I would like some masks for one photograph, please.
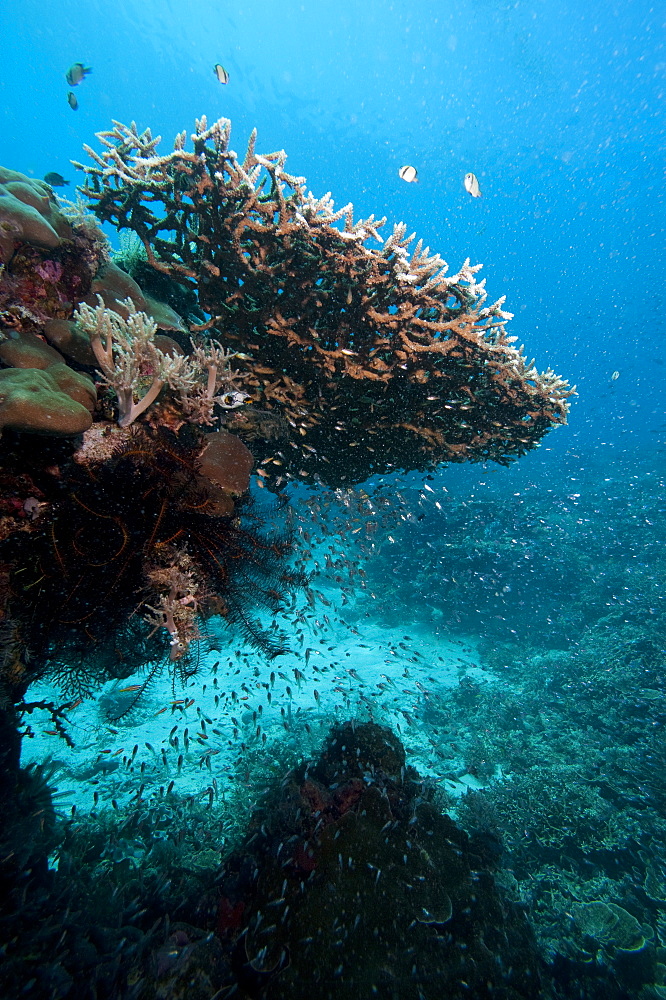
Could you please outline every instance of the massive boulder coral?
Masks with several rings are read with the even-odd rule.
[[[68,221],[60,211],[57,200],[48,184],[19,172],[0,167],[0,262],[7,261],[20,243],[26,243],[39,247],[50,249],[58,247],[62,238],[71,238],[72,232]]]
[[[405,225],[395,225],[385,243],[378,232],[386,220],[354,220],[351,204],[335,212],[330,195],[317,199],[305,189],[305,180],[285,173],[285,152],[258,155],[253,132],[243,161],[229,148],[230,122],[222,118],[209,127],[204,117],[192,135],[193,151],[187,151],[185,132],[178,136],[172,153],[157,154],[159,138],[116,122],[112,130],[101,133],[102,153],[86,147],[94,162],[85,166],[87,193],[99,218],[137,233],[151,265],[197,291],[200,307],[210,318],[196,330],[214,329],[224,343],[247,354],[247,391],[252,393],[253,411],[237,414],[237,433],[243,433],[268,412],[281,418],[282,440],[257,441],[255,451],[269,480],[278,484],[290,476],[316,477],[331,485],[349,484],[386,470],[424,468],[440,462],[493,461],[506,464],[535,446],[551,427],[565,422],[572,389],[550,370],[540,373],[506,333],[503,299],[486,306],[484,282],[476,282],[479,268],[466,261],[457,273],[447,277],[447,264],[418,242],[410,257]]]
[[[127,315],[128,306],[146,312],[160,329],[183,331],[183,324],[180,317],[170,306],[144,294],[135,280],[110,260],[108,243],[96,219],[79,204],[59,203],[48,184],[0,166],[0,354],[0,363],[9,367],[46,369],[50,364],[62,363],[94,368],[96,361],[87,333],[71,319],[76,305],[101,301],[108,307]],[[43,397],[32,410],[38,418],[30,424],[31,408],[23,406],[20,418],[15,420],[3,405],[2,425],[43,434],[45,427],[56,426],[58,435],[76,433],[90,425],[90,419],[73,419],[71,400],[64,400],[62,420],[53,411],[45,424],[43,402],[48,380],[25,376],[3,375],[15,403],[18,388],[32,382],[31,391]]]
[[[96,391],[93,383],[86,375],[74,371],[62,362],[44,368],[30,367],[9,368],[0,370],[0,430],[7,428],[19,431],[69,437],[83,432],[92,426],[92,414],[96,400]]]

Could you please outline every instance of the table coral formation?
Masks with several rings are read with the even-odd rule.
[[[350,484],[390,469],[423,469],[438,463],[494,460],[504,465],[534,447],[551,427],[565,422],[571,388],[550,370],[540,373],[506,334],[503,298],[487,306],[484,282],[477,282],[478,267],[466,261],[456,274],[447,276],[447,264],[418,242],[410,257],[406,227],[399,223],[384,242],[378,232],[386,220],[354,220],[351,204],[335,211],[330,194],[318,199],[306,191],[304,179],[285,173],[285,152],[258,155],[253,132],[244,160],[229,149],[230,122],[222,118],[209,127],[205,118],[196,123],[192,151],[187,150],[185,132],[178,136],[172,153],[158,154],[159,137],[119,123],[100,135],[102,153],[86,147],[94,162],[86,167],[86,191],[100,219],[134,231],[143,243],[150,265],[198,292],[199,305],[209,319],[195,325],[198,332],[214,329],[225,344],[246,353],[247,382],[257,420],[267,411],[281,418],[281,438],[256,442],[255,453],[270,481],[316,477],[330,485]],[[239,434],[248,423],[247,413],[238,415]]]
[[[410,255],[405,225],[396,225],[384,242],[379,232],[386,220],[354,220],[351,204],[336,211],[329,194],[318,199],[306,191],[304,179],[285,173],[285,152],[258,155],[253,133],[243,160],[229,149],[230,122],[200,120],[189,152],[183,132],[171,153],[160,155],[152,133],[114,123],[86,170],[86,192],[97,217],[82,203],[58,202],[49,186],[6,168],[0,171],[0,420],[5,435],[5,474],[17,512],[28,502],[38,512],[27,526],[11,511],[3,523],[3,614],[13,633],[10,661],[23,664],[20,686],[46,670],[60,671],[61,651],[69,649],[75,685],[89,687],[85,666],[94,647],[100,680],[165,650],[183,672],[205,621],[214,614],[236,621],[249,638],[271,654],[280,646],[261,634],[248,609],[255,598],[271,609],[303,579],[284,569],[289,542],[266,537],[251,516],[247,492],[254,468],[262,484],[277,490],[292,477],[345,487],[386,469],[423,469],[444,462],[496,460],[504,465],[536,445],[551,426],[565,422],[571,388],[550,370],[540,374],[506,334],[503,299],[487,306],[485,287],[467,260],[456,274],[419,242]],[[135,233],[144,249],[125,256],[140,270],[142,286],[114,260],[98,219]],[[63,439],[59,445],[22,442],[25,433]],[[124,636],[126,662],[114,663],[115,636]]]
[[[199,121],[188,152],[184,132],[170,154],[159,154],[152,133],[115,123],[84,170],[89,204],[58,202],[48,184],[0,167],[0,428],[3,450],[0,507],[0,726],[5,747],[0,805],[18,842],[36,841],[35,816],[48,837],[52,800],[35,773],[28,810],[17,790],[20,713],[49,712],[54,735],[68,739],[66,711],[110,680],[141,678],[114,693],[119,711],[104,709],[107,723],[128,717],[162,668],[187,685],[198,667],[200,643],[218,641],[215,622],[232,623],[244,641],[270,658],[287,651],[276,615],[307,581],[293,555],[289,524],[268,530],[250,491],[252,476],[277,492],[290,478],[347,487],[379,472],[430,468],[442,462],[511,461],[536,446],[549,428],[565,423],[572,389],[550,370],[539,373],[507,333],[503,298],[487,305],[485,287],[468,259],[455,274],[399,224],[382,240],[383,219],[354,220],[352,205],[336,210],[329,194],[315,199],[302,179],[285,173],[285,153],[257,154],[254,133],[242,161],[229,147],[230,122]],[[434,793],[406,763],[404,748],[392,733],[375,725],[337,725],[320,759],[296,766],[257,814],[244,844],[230,854],[216,885],[164,908],[167,932],[151,955],[160,915],[137,907],[133,957],[123,920],[108,952],[119,984],[157,977],[155,997],[229,989],[274,1000],[304,991],[323,998],[402,991],[406,998],[488,991],[510,998],[540,996],[540,970],[526,921],[495,885],[487,855],[436,807]],[[26,871],[47,879],[49,847],[21,852],[5,837],[0,877],[4,898],[20,891]],[[140,244],[113,259],[100,220],[137,235]],[[24,699],[36,678],[54,682],[71,701],[61,705]],[[63,949],[61,919],[47,922],[41,952]],[[80,961],[93,969],[92,992],[108,972],[91,947]],[[176,800],[173,778],[159,801],[169,811]],[[185,907],[194,924],[168,926]],[[206,749],[198,764],[212,771],[214,750]],[[59,878],[68,879],[66,852],[59,853]],[[256,743],[268,741],[253,711]],[[217,778],[210,778],[209,809],[217,795]],[[220,852],[208,850],[207,878]],[[202,714],[198,745],[208,740]],[[81,982],[78,952],[70,966]],[[11,810],[32,818],[22,827]]]
[[[0,169],[0,427],[5,428],[8,476],[28,475],[15,501],[37,503],[40,517],[27,530],[8,519],[3,531],[9,547],[5,612],[21,634],[15,648],[39,650],[33,676],[71,643],[74,663],[84,664],[87,643],[97,643],[100,664],[112,633],[127,633],[137,649],[156,633],[170,646],[170,659],[180,661],[200,635],[199,625],[214,613],[235,620],[270,651],[245,610],[249,592],[234,598],[237,581],[264,573],[283,587],[298,584],[279,564],[290,547],[248,528],[248,544],[237,551],[238,523],[254,468],[262,484],[278,490],[290,477],[346,486],[388,469],[424,469],[438,463],[493,460],[505,464],[536,445],[550,427],[565,422],[571,388],[550,370],[540,374],[506,334],[503,299],[487,306],[485,287],[467,260],[456,274],[419,242],[410,255],[405,225],[397,224],[384,242],[379,232],[386,220],[354,220],[351,204],[336,211],[329,194],[318,199],[306,191],[304,179],[286,174],[284,152],[259,155],[252,135],[243,161],[229,148],[230,123],[223,118],[209,127],[204,117],[197,123],[191,152],[182,133],[170,154],[157,154],[158,138],[119,123],[101,135],[102,153],[91,150],[85,189],[97,218],[81,203],[58,202],[49,186],[13,171]],[[135,233],[143,245],[145,290],[111,256],[98,219]],[[85,432],[83,442],[67,442],[60,451],[36,444],[24,452],[19,435],[26,432],[68,439]],[[60,612],[84,590],[87,598],[66,623]],[[182,525],[203,516],[199,548]],[[137,485],[146,481],[151,504],[137,504]],[[118,505],[118,480],[126,476],[126,506]],[[138,608],[146,609],[138,631],[127,623]],[[68,533],[67,516],[87,526]],[[109,552],[97,560],[100,533]],[[136,516],[153,504],[148,522]],[[211,538],[212,564],[202,543]]]

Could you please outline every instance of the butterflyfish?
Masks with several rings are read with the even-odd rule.
[[[418,176],[417,169],[410,165],[405,165],[400,168],[398,172],[400,179],[408,183],[413,183],[418,182]]]
[[[478,198],[482,196],[479,186],[478,180],[475,174],[469,171],[464,178],[464,186],[467,192],[474,198]]]

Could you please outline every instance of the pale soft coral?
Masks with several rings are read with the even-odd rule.
[[[145,313],[137,311],[133,301],[125,300],[129,318],[124,319],[116,312],[105,307],[102,299],[98,296],[99,305],[94,309],[82,302],[75,314],[76,323],[89,335],[92,349],[103,374],[103,381],[115,390],[118,400],[118,422],[121,427],[127,427],[156,400],[165,383],[174,384],[184,376],[185,359],[181,356],[170,357],[153,344],[157,326]]]
[[[98,295],[98,305],[95,309],[84,303],[80,304],[75,316],[78,326],[87,334],[104,382],[115,390],[118,401],[118,425],[128,427],[154,402],[166,384],[178,394],[185,419],[196,424],[212,424],[214,406],[231,409],[241,405],[248,396],[235,386],[236,373],[229,370],[228,363],[233,356],[218,345],[196,349],[189,357],[167,354],[155,344],[156,324],[146,313],[137,310],[130,298],[121,303],[128,314],[126,318],[104,305],[102,298]]]

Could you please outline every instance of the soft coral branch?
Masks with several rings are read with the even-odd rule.
[[[79,305],[75,318],[80,327],[87,333],[104,382],[116,391],[118,403],[118,422],[121,427],[128,427],[155,401],[165,384],[178,393],[184,417],[192,423],[212,424],[215,405],[229,410],[241,405],[248,396],[237,388],[235,380],[239,373],[229,370],[229,359],[236,356],[214,343],[205,350],[198,346],[189,357],[165,354],[154,342],[157,326],[149,316],[137,310],[130,298],[123,303],[128,312],[127,319],[105,305],[98,295],[98,306],[93,308],[85,303]]]

